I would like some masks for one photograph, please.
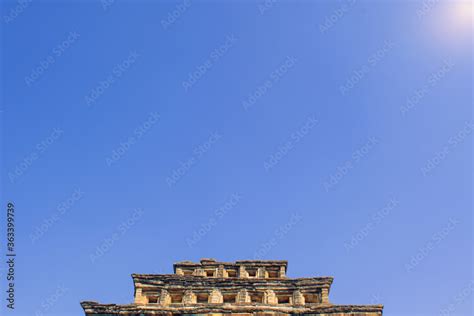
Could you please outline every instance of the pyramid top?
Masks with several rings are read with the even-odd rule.
[[[288,262],[285,260],[241,260],[233,262],[221,262],[211,258],[202,258],[198,263],[187,261],[178,262],[174,264],[174,273],[178,275],[189,275],[211,277],[219,277],[256,278],[286,278],[286,274]]]
[[[202,315],[227,315],[236,314],[252,316],[264,315],[283,316],[299,315],[382,316],[383,305],[333,305],[329,299],[329,293],[333,281],[332,277],[286,278],[287,261],[281,260],[243,260],[232,262],[222,262],[209,258],[203,258],[199,262],[183,261],[174,264],[174,274],[132,274],[134,285],[134,302],[130,304],[103,304],[91,301],[85,301],[81,304],[87,316],[108,315],[152,315],[159,316]]]

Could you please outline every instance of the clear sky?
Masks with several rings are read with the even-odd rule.
[[[25,1],[2,1],[1,24],[1,189],[2,215],[6,213],[8,200],[14,204],[16,225],[15,312],[6,309],[5,215],[1,216],[1,315],[82,316],[80,301],[95,300],[104,303],[130,303],[134,294],[131,273],[172,273],[172,262],[210,257],[227,261],[243,259],[288,259],[290,277],[335,276],[330,301],[339,304],[385,304],[385,315],[472,315],[472,137],[474,126],[472,116],[472,7],[468,2],[442,1],[226,1],[161,1]]]

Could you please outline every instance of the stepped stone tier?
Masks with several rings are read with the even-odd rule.
[[[254,260],[230,262],[219,262],[213,259],[203,259],[198,263],[187,261],[179,262],[174,264],[174,274],[133,274],[134,289],[134,303],[125,305],[111,304],[102,304],[90,301],[86,301],[81,303],[86,315],[90,316],[107,315],[139,316],[158,315],[234,314],[241,316],[248,316],[252,315],[261,316],[299,315],[342,316],[377,316],[382,315],[383,305],[336,305],[331,303],[329,299],[330,288],[333,281],[333,277],[290,278],[286,277],[287,267],[287,261]]]

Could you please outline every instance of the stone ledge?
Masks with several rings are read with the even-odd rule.
[[[199,276],[167,274],[131,274],[135,284],[162,286],[167,284],[188,286],[193,285],[217,286],[221,285],[226,287],[235,285],[236,286],[252,286],[265,285],[265,287],[278,286],[278,285],[289,286],[321,285],[331,285],[333,281],[333,277],[294,278],[275,279],[253,278],[232,278],[234,277],[220,278]]]
[[[271,267],[275,268],[280,266],[284,267],[286,271],[288,265],[288,261],[284,260],[241,260],[233,262],[217,261],[214,259],[207,259],[205,258],[200,260],[200,262],[185,261],[175,262],[173,265],[174,272],[176,273],[176,268],[180,267],[183,268],[213,267],[217,267],[221,265],[227,268],[232,268],[237,269],[241,266],[250,267]]]
[[[184,305],[162,307],[164,306],[150,304],[146,305],[128,304],[124,305],[112,304],[100,304],[96,302],[89,301],[80,302],[86,314],[111,314],[120,315],[130,313],[154,315],[189,314],[240,313],[274,313],[297,314],[338,314],[369,313],[376,315],[382,315],[383,305],[341,305],[321,304],[309,305],[300,307],[282,306],[276,306],[252,303],[245,305],[221,304],[197,304],[193,306],[182,306]]]
[[[203,258],[199,262],[195,262],[187,260],[183,261],[175,262],[173,266],[190,266],[195,267],[193,266],[210,265],[227,265],[231,266],[240,265],[264,265],[268,266],[279,265],[288,266],[288,260],[239,260],[234,262],[218,261],[214,259],[210,258]]]

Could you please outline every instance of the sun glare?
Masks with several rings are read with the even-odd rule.
[[[471,1],[459,1],[461,2],[456,2],[452,4],[452,8],[453,22],[457,24],[461,27],[466,29],[472,32],[473,24],[472,26],[473,12],[473,2]]]
[[[424,16],[429,24],[431,29],[430,33],[437,43],[441,43],[449,47],[454,48],[462,46],[467,43],[470,44],[472,40],[473,32],[473,15],[474,9],[472,1],[448,1],[444,2],[438,2],[437,5],[432,8],[431,12],[429,12]]]

